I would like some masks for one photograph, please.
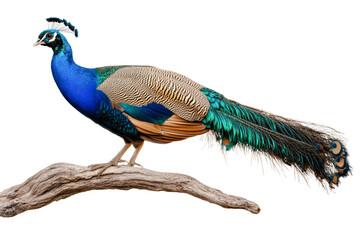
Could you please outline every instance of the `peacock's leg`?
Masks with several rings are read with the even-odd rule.
[[[108,168],[112,166],[117,166],[117,164],[123,162],[128,162],[126,161],[121,159],[121,158],[132,144],[133,143],[126,143],[125,145],[120,151],[110,162],[101,164],[95,164],[90,166],[90,167],[92,171],[100,169],[102,170],[99,172],[99,176],[100,175]]]
[[[135,151],[132,156],[128,164],[128,166],[134,166],[136,165],[141,167],[143,166],[135,162],[138,155],[144,144],[144,142],[142,139],[141,141],[135,142],[133,142],[134,148],[135,146]]]

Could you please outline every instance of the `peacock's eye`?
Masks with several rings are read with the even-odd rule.
[[[47,39],[48,37],[49,39],[53,37],[53,34],[52,33],[48,33],[47,35]]]

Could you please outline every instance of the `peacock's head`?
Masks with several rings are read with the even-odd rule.
[[[65,37],[60,32],[60,31],[65,32],[70,32],[74,33],[77,38],[78,36],[78,31],[71,23],[66,21],[65,19],[53,18],[47,18],[46,20],[50,23],[52,24],[51,29],[45,30],[42,32],[40,34],[37,41],[35,42],[34,47],[40,45],[48,46],[49,47],[53,49],[55,53],[61,50],[64,45],[65,42],[67,42]]]
[[[50,47],[54,49],[55,47],[60,46],[63,44],[62,38],[63,38],[62,34],[58,31],[54,29],[47,29],[49,30],[45,30],[42,32],[40,34],[37,41],[35,42],[34,47],[40,45],[42,45]]]

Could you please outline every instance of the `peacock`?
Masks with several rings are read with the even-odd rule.
[[[183,75],[151,66],[141,65],[125,65],[90,68],[81,67],[74,62],[71,46],[63,34],[65,32],[71,32],[78,38],[78,29],[64,19],[52,17],[46,19],[50,27],[40,33],[37,41],[34,46],[43,45],[51,48],[53,52],[51,67],[53,77],[60,91],[67,101],[82,114],[109,131],[123,138],[125,145],[115,157],[108,163],[91,165],[91,170],[99,170],[99,175],[103,174],[106,169],[126,161],[121,158],[132,145],[136,149],[127,164],[130,166],[141,165],[136,163],[136,159],[145,141],[162,144],[178,141],[211,132],[222,148],[227,151],[237,147],[250,149],[255,152],[264,154],[275,162],[283,163],[294,167],[305,176],[312,173],[323,186],[333,187],[338,185],[340,177],[345,177],[352,171],[347,158],[349,156],[342,140],[326,129],[310,124],[285,118],[257,109],[240,104],[227,98],[220,93],[198,83]]]

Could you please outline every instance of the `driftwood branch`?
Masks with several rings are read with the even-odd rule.
[[[80,166],[63,163],[58,163],[49,166],[28,179],[24,183],[12,187],[0,193],[0,216],[7,217],[11,217],[28,210],[40,208],[54,201],[60,200],[81,192],[100,189],[115,189],[126,190],[134,188],[155,191],[162,191],[186,193],[209,202],[219,205],[225,208],[244,209],[254,213],[259,213],[260,209],[257,204],[243,198],[226,194],[218,190],[205,185],[192,177],[183,174],[158,172],[153,171],[143,168],[130,167],[126,166],[114,167],[109,168],[100,176],[97,175],[98,171],[91,171],[89,167]]]

